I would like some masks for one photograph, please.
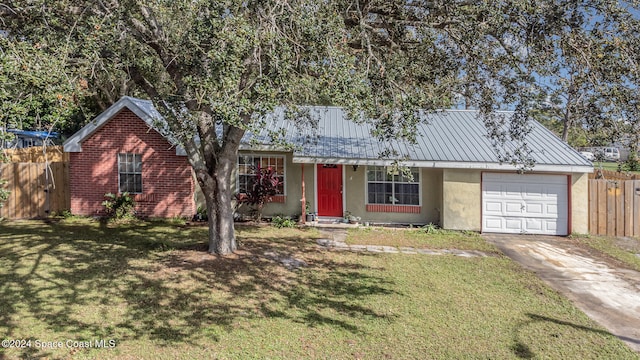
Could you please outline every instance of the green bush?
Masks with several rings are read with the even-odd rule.
[[[292,228],[296,225],[295,221],[287,217],[276,216],[272,218],[272,224],[277,228]]]
[[[120,195],[109,193],[105,194],[106,201],[105,199],[102,204],[105,208],[105,210],[107,217],[115,219],[129,219],[135,217],[135,202],[133,198],[129,193],[125,192]]]
[[[0,208],[2,208],[4,204],[8,199],[11,192],[3,188],[7,181],[3,179],[0,179]]]
[[[4,188],[4,186],[7,182],[8,181],[4,179],[0,179],[0,208],[2,208],[5,202],[8,200],[10,195],[10,191]],[[8,162],[8,159],[4,152],[0,151],[0,163],[7,162]]]
[[[629,156],[627,160],[622,164],[622,169],[625,171],[640,171],[640,160],[637,155],[636,155],[632,152]]]
[[[427,234],[436,234],[440,232],[441,231],[438,225],[431,223],[429,223],[421,228],[421,231]]]

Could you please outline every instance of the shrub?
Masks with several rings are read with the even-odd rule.
[[[105,199],[102,204],[105,208],[105,210],[107,217],[116,219],[135,218],[135,202],[133,198],[129,193],[125,192],[120,195],[109,193],[105,194],[106,201]]]
[[[291,219],[286,217],[276,216],[274,217],[273,217],[271,222],[275,227],[280,228],[291,228],[295,227],[296,223]]]
[[[262,211],[264,204],[270,201],[274,195],[278,194],[278,187],[281,182],[275,170],[271,167],[264,169],[258,165],[255,171],[256,176],[255,179],[245,194],[236,194],[236,199],[239,204],[247,204],[255,207],[256,212],[256,220],[260,221],[262,217]]]
[[[10,191],[4,188],[4,186],[7,182],[8,181],[4,179],[0,179],[0,208],[2,208],[5,202],[9,199],[10,193]],[[0,163],[7,162],[8,159],[4,153],[0,151]]]
[[[427,234],[436,234],[440,232],[441,231],[438,226],[438,225],[431,223],[429,223],[421,228],[421,231]]]
[[[9,199],[10,191],[5,189],[4,186],[5,185],[7,181],[3,179],[0,179],[0,208],[2,208],[5,202]]]
[[[622,164],[622,169],[626,171],[640,171],[640,160],[636,154],[633,151],[629,156],[627,160]]]
[[[202,206],[198,206],[197,211],[192,220],[193,221],[201,222],[208,221],[207,208]]]

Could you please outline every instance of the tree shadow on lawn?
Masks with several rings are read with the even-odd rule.
[[[343,329],[355,333],[363,332],[357,323],[364,320],[389,317],[365,305],[367,297],[391,294],[393,284],[377,273],[383,270],[354,263],[339,254],[319,250],[314,243],[295,233],[283,238],[259,238],[260,230],[240,231],[241,251],[226,258],[206,253],[206,229],[141,223],[111,227],[88,222],[49,224],[33,222],[0,224],[0,335],[4,338],[27,335],[29,321],[54,340],[65,335],[77,339],[149,339],[166,344],[183,342],[199,346],[198,337],[203,334],[217,341],[217,328],[230,332],[260,318],[278,318],[312,327],[324,325]],[[285,259],[294,259],[304,266],[297,269],[287,269]]]
[[[522,321],[516,328],[514,336],[514,343],[511,347],[511,349],[518,358],[525,359],[531,359],[538,356],[531,350],[529,346],[522,341],[520,334],[523,329],[536,323],[547,323],[569,327],[578,330],[603,335],[609,337],[613,337],[614,335],[607,331],[562,320],[541,315],[530,313],[525,313],[530,320]],[[638,342],[638,339],[621,338],[625,340],[630,340],[633,342]]]

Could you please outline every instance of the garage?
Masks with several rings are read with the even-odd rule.
[[[568,235],[568,175],[535,174],[493,173],[482,173],[482,232],[530,234],[563,235]]]

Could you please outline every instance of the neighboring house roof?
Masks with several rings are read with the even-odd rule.
[[[38,131],[19,130],[15,129],[8,129],[7,132],[12,133],[18,136],[22,136],[26,137],[35,138],[43,140],[51,138],[56,139],[58,139],[60,136],[58,132]]]
[[[186,153],[176,140],[166,135],[166,126],[161,115],[155,108],[151,100],[144,100],[127,96],[124,96],[106,110],[64,142],[64,152],[82,152],[81,143],[92,135],[123,109],[127,108],[148,124],[150,128],[158,132],[165,137],[170,144],[176,146],[176,155],[186,156]]]
[[[307,107],[309,117],[316,126],[304,126],[285,120],[284,111],[281,107],[265,118],[267,124],[255,133],[247,132],[242,140],[241,150],[280,150],[272,146],[270,130],[284,129],[285,140],[294,145],[293,162],[302,163],[332,163],[356,165],[389,165],[395,160],[379,158],[382,152],[391,148],[401,155],[408,155],[401,161],[408,166],[443,168],[460,168],[498,170],[515,170],[517,166],[509,164],[501,164],[489,138],[484,124],[477,111],[463,110],[448,110],[426,115],[426,122],[418,124],[416,145],[400,140],[383,143],[371,135],[372,126],[367,123],[358,123],[348,120],[345,113],[340,107]],[[527,144],[532,151],[535,171],[568,172],[593,172],[593,165],[575,150],[537,122],[531,121],[531,130],[527,138]],[[151,101],[124,97],[65,142],[64,147],[67,152],[81,151],[81,142],[92,134],[126,106],[155,130],[162,122],[161,115],[156,111]],[[505,149],[513,151],[522,145],[515,143],[505,143]],[[181,155],[185,154],[181,147],[176,152]],[[172,145],[177,143],[169,138]],[[167,131],[158,131],[163,135]]]

